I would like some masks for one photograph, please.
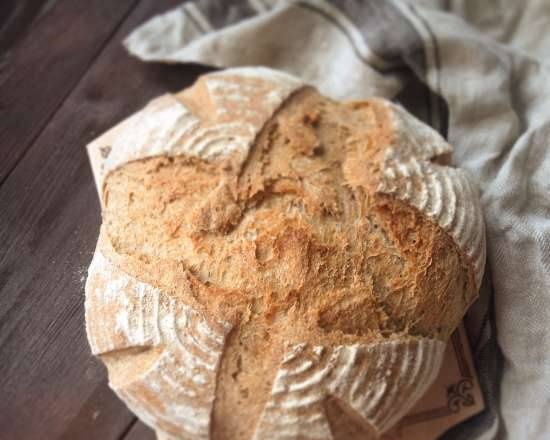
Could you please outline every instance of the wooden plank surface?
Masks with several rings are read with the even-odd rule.
[[[124,437],[124,440],[155,440],[155,435],[153,430],[148,427],[138,420],[132,425],[132,426],[128,432]]]
[[[22,39],[30,26],[40,16],[42,12],[47,11],[48,7],[48,0],[21,1],[19,0],[3,0],[0,4],[0,54],[9,51],[16,42]]]
[[[7,10],[11,0],[2,6],[7,17],[0,47],[16,42],[15,47],[3,49],[0,60],[0,139],[2,143],[0,150],[0,183],[4,180],[24,154],[32,142],[87,69],[127,15],[136,4],[137,0],[119,0],[113,1],[91,0],[84,1],[64,0],[41,2],[25,0],[16,0],[13,11]],[[25,34],[25,38],[18,39],[18,33]]]
[[[91,356],[84,332],[83,287],[87,267],[91,259],[100,223],[99,206],[84,146],[97,135],[142,106],[154,96],[186,87],[205,69],[200,67],[148,65],[128,57],[120,41],[137,25],[152,15],[178,4],[181,0],[141,0],[125,18],[117,32],[109,36],[109,44],[93,43],[96,53],[88,52],[91,64],[78,73],[83,64],[69,65],[69,87],[61,87],[62,78],[54,79],[51,93],[40,91],[40,110],[29,109],[29,115],[21,115],[21,129],[15,116],[9,124],[0,119],[0,166],[4,173],[16,164],[0,188],[0,439],[83,439],[106,440],[129,436],[134,440],[152,438],[107,387],[105,369]],[[31,85],[10,77],[9,102],[22,111],[33,104]],[[83,12],[91,3],[104,11],[114,3],[132,4],[123,0],[98,2],[85,0],[72,0],[77,6],[66,7],[84,17],[74,19],[84,27],[86,20],[96,20]],[[59,60],[60,54],[71,55],[72,42],[67,41],[60,47],[49,45],[49,37],[58,42],[57,36],[43,32],[42,50],[52,50],[51,60]],[[23,157],[12,158],[12,148],[25,141],[30,142]],[[58,11],[53,17],[64,16],[68,23],[57,23],[58,30],[72,27],[67,11]],[[31,30],[16,50],[27,50],[35,31]],[[107,32],[103,23],[95,23],[104,33],[96,37],[103,41]],[[40,71],[27,77],[37,79]],[[49,88],[48,83],[42,83],[40,89]],[[56,26],[43,24],[45,30]],[[27,55],[14,53],[15,58]]]

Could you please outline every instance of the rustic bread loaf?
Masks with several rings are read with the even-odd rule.
[[[331,100],[286,74],[261,68],[240,68],[203,75],[194,86],[178,94],[162,96],[88,146],[102,202],[103,224],[86,285],[86,323],[91,348],[108,366],[110,385],[135,413],[164,439],[373,439],[394,425],[414,404],[437,375],[446,341],[477,294],[485,260],[484,230],[477,195],[463,171],[442,164],[452,149],[441,137],[398,106],[381,99],[344,103]]]

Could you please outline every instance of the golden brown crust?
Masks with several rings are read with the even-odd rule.
[[[426,308],[446,310],[446,304],[458,296],[470,299],[472,288],[463,256],[450,237],[415,209],[391,196],[376,193],[377,175],[380,171],[381,148],[390,142],[391,134],[385,109],[374,102],[339,104],[322,97],[312,90],[304,90],[295,96],[265,127],[248,159],[239,170],[227,169],[225,161],[211,162],[185,157],[149,159],[128,164],[114,172],[106,181],[104,222],[108,236],[118,255],[135,260],[135,264],[163,268],[162,279],[148,279],[151,283],[169,291],[179,290],[177,284],[166,284],[185,275],[197,292],[196,299],[216,316],[231,319],[253,306],[270,318],[297,306],[309,314],[315,312],[322,327],[336,329],[338,320],[333,304],[346,304],[345,334],[363,335],[374,329],[390,334],[402,331],[445,339],[457,322],[440,315],[441,324],[428,317]],[[353,325],[353,302],[363,315],[359,322]],[[129,271],[139,277],[144,272],[137,267]]]
[[[262,130],[246,160],[237,167],[230,156],[211,161],[188,157],[158,157],[135,161],[113,171],[105,180],[103,221],[105,235],[112,246],[111,259],[126,272],[202,310],[209,316],[235,324],[226,342],[218,376],[212,433],[214,439],[247,439],[252,436],[261,411],[267,401],[285,343],[340,344],[367,343],[396,337],[423,336],[445,340],[457,325],[476,291],[471,268],[452,238],[413,206],[376,191],[385,147],[391,144],[394,135],[388,108],[376,100],[343,104],[326,99],[312,89],[303,89],[292,96]],[[203,107],[204,89],[185,94],[186,104],[198,112],[208,112],[208,106]]]

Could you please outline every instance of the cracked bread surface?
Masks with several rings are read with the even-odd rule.
[[[200,438],[226,439],[277,438],[265,408],[292,404],[274,399],[274,389],[285,381],[280,372],[286,355],[302,343],[313,348],[311,364],[326,362],[315,347],[325,347],[341,357],[339,347],[393,347],[392,343],[409,345],[425,340],[446,341],[477,293],[475,264],[456,238],[404,196],[380,191],[388,158],[388,147],[400,142],[391,106],[379,99],[342,103],[328,99],[309,87],[296,87],[263,122],[247,152],[238,150],[208,158],[190,154],[158,155],[134,159],[112,170],[104,177],[102,189],[103,223],[98,248],[115,268],[159,294],[159,304],[175,302],[192,308],[211,327],[224,323],[210,381],[207,421]],[[309,405],[288,418],[287,427],[319,416],[318,438],[341,438],[346,419],[360,422],[354,439],[380,434],[385,423],[376,420],[376,410],[364,414],[335,382],[339,363],[333,360],[321,393],[322,409]],[[142,344],[142,348],[120,347],[98,350],[109,368],[111,382],[120,388],[139,380],[163,358],[163,342]],[[175,96],[194,114],[206,120],[216,113],[204,83]],[[152,419],[148,423],[172,438],[196,438],[169,421]],[[163,402],[142,388],[136,392],[147,407],[165,409],[172,404],[169,392]],[[347,365],[375,362],[376,351],[362,348]],[[90,290],[102,290],[100,275],[88,280]],[[433,167],[448,168],[434,163],[442,154],[424,158]],[[289,438],[301,438],[301,427],[293,427]],[[393,374],[407,376],[398,367],[384,367]],[[235,75],[235,83],[251,81]],[[400,385],[404,393],[415,384]],[[88,332],[94,332],[94,323],[88,323]],[[422,359],[417,351],[410,359]]]

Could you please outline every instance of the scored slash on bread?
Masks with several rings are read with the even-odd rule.
[[[306,438],[323,440],[334,438],[326,412],[327,397],[334,399],[366,424],[364,430],[378,436],[393,426],[413,405],[424,393],[433,380],[434,371],[438,371],[441,364],[445,344],[438,340],[426,338],[412,338],[360,345],[337,346],[333,347],[296,345],[288,353],[275,377],[272,396],[266,406],[254,438],[258,440],[270,438]]]
[[[480,287],[486,256],[485,236],[483,221],[477,188],[471,183],[466,171],[433,162],[439,158],[444,158],[452,153],[452,148],[439,134],[410,115],[402,107],[386,101],[392,112],[395,135],[393,142],[386,151],[378,191],[382,193],[390,194],[409,203],[425,214],[453,237],[457,244],[469,258],[474,270],[476,285]]]
[[[232,69],[208,75],[193,88],[176,95],[165,95],[151,101],[146,107],[104,134],[90,144],[88,148],[98,188],[102,188],[105,178],[109,172],[131,161],[162,155],[170,156],[185,155],[211,159],[230,155],[241,161],[246,158],[255,138],[265,123],[288,96],[302,86],[298,80],[284,73],[261,68],[249,69],[237,69],[240,77],[248,77],[253,80],[244,84],[234,81]],[[187,95],[201,101],[201,106],[192,110],[186,106],[183,100]]]
[[[210,416],[215,395],[216,376],[225,338],[231,328],[230,324],[223,322],[209,323],[191,307],[168,296],[158,289],[129,276],[114,265],[97,249],[90,267],[87,283],[86,313],[87,329],[93,354],[99,355],[109,368],[111,387],[144,422],[166,433],[179,433],[182,438],[208,438]]]
[[[191,89],[158,98],[87,146],[103,209],[103,226],[86,285],[86,321],[91,350],[106,362],[112,388],[144,422],[154,428],[161,439],[241,439],[362,438],[380,435],[394,425],[424,393],[439,371],[446,340],[478,293],[485,259],[484,229],[477,193],[463,171],[434,162],[452,149],[439,135],[397,106],[379,98],[359,103],[339,104],[329,100],[291,76],[264,68],[239,68],[203,75]],[[342,433],[335,417],[359,421],[358,438]]]
[[[110,369],[110,384],[117,393],[143,421],[165,433],[176,433],[182,438],[208,438],[210,416],[215,395],[216,374],[226,337],[232,326],[226,322],[209,323],[190,307],[176,301],[159,290],[126,274],[110,262],[98,248],[90,267],[86,288],[87,330],[93,354],[100,356]],[[385,432],[423,395],[441,364],[445,344],[437,339],[411,338],[364,345],[337,346],[330,348],[300,344],[288,347],[274,381],[271,399],[267,403],[255,434],[254,439],[275,438],[279,435],[289,438],[333,439],[325,412],[324,402],[328,396],[336,397],[362,416],[377,433]],[[168,397],[170,402],[162,403]]]

